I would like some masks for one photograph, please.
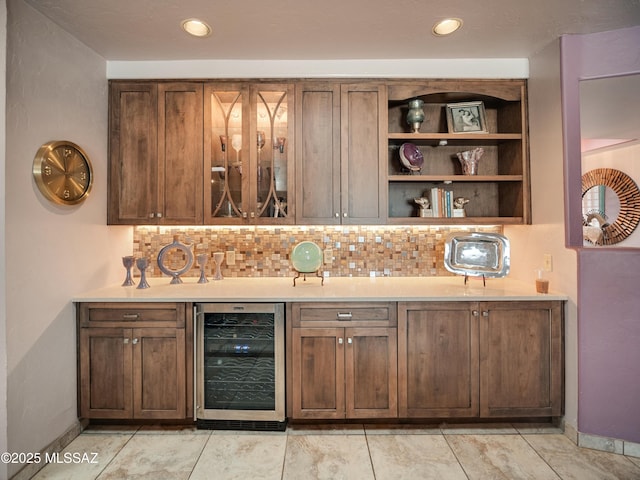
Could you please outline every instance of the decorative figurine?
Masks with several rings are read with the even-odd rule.
[[[462,197],[456,197],[453,201],[453,217],[466,217],[466,213],[464,207],[468,202],[469,204],[469,199]]]
[[[419,205],[420,209],[419,210],[419,216],[422,217],[432,217],[432,211],[430,207],[430,201],[428,198],[424,197],[419,197],[421,198],[414,198],[414,202]]]

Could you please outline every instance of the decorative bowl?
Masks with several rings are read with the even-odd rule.
[[[403,143],[400,147],[399,151],[400,159],[404,167],[411,171],[420,171],[424,163],[424,158],[422,153],[415,144],[409,143]]]

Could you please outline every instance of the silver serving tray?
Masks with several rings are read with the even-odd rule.
[[[450,272],[467,276],[504,277],[509,273],[510,263],[510,244],[508,239],[501,234],[472,232],[465,234],[450,234],[445,244],[444,262],[446,269]]]

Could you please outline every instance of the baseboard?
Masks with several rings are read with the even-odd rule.
[[[82,432],[84,428],[80,421],[76,421],[69,429],[52,442],[46,447],[40,451],[40,457],[42,460],[38,463],[32,463],[26,465],[14,475],[11,478],[11,480],[27,480],[32,478],[40,470],[46,466],[44,459],[49,453],[49,457],[53,453],[62,451],[67,446]]]

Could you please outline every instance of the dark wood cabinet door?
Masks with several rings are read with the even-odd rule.
[[[145,82],[111,82],[110,87],[110,142],[108,224],[146,225],[151,224],[203,224],[203,85],[195,82],[169,83]]]
[[[345,354],[346,414],[347,418],[396,418],[398,413],[397,404],[397,328],[386,328],[375,327],[371,328],[345,328]]]
[[[399,417],[473,417],[478,415],[478,320],[477,313],[468,302],[400,302],[399,307],[398,325],[399,347]]]
[[[563,356],[562,333],[563,329],[562,312],[562,302],[489,302],[480,304],[480,359],[481,417],[558,416],[562,413],[563,402],[562,396]]]
[[[135,418],[160,418],[164,419],[177,418],[185,418],[186,398],[185,336],[184,329],[161,328],[133,329],[132,345],[133,349],[133,401]]]
[[[344,366],[344,328],[294,328],[292,332],[292,379],[293,417],[297,419],[307,418],[338,419],[345,417]]]
[[[186,83],[161,83],[158,87],[158,195],[158,224],[198,225],[203,223],[203,84],[184,82]]]
[[[343,224],[372,224],[385,223],[387,214],[386,161],[386,115],[387,109],[386,90],[382,85],[368,84],[349,84],[341,86],[341,214]],[[384,152],[385,156],[380,155]]]
[[[340,85],[336,83],[327,83],[315,82],[298,84],[296,88],[296,179],[295,183],[296,193],[296,224],[341,224],[340,191]]]
[[[158,146],[157,142],[158,128],[158,84],[148,83],[114,83],[110,83],[110,95],[109,122],[110,136],[109,155],[108,224],[155,224],[157,210]]]
[[[132,414],[132,373],[131,369],[132,357],[131,330],[120,328],[81,328],[80,332],[79,383],[80,416],[86,418],[104,418],[108,419],[131,418]]]

